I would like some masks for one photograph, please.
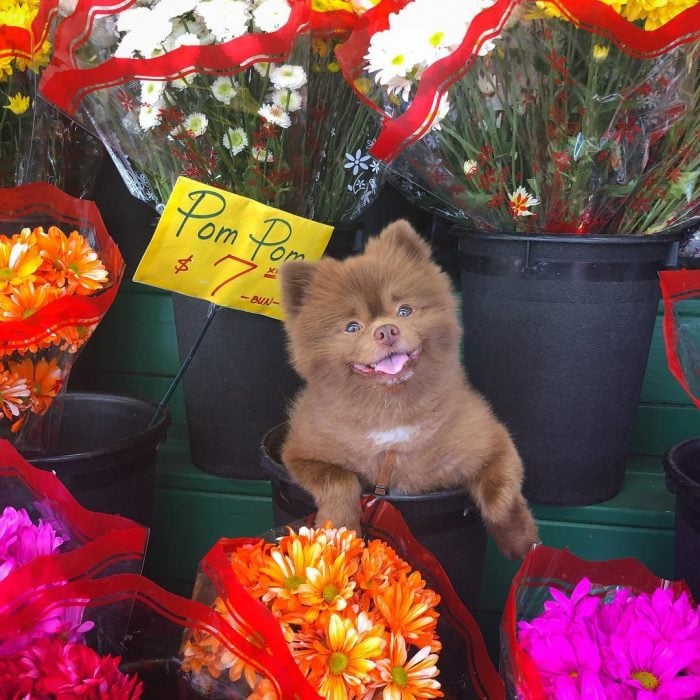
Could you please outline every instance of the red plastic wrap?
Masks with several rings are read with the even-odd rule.
[[[437,679],[442,685],[442,691],[447,698],[469,696],[494,700],[504,697],[503,684],[489,658],[478,626],[455,592],[444,571],[432,554],[414,539],[398,511],[389,503],[381,499],[365,498],[363,502],[362,526],[364,539],[370,543],[375,539],[383,541],[416,573],[420,573],[427,587],[438,594],[440,601],[435,609],[439,615],[437,631],[442,647],[437,663],[442,670]],[[264,568],[257,565],[250,569],[255,581],[247,579],[242,558],[236,555],[244,550],[247,557],[273,546],[271,542],[284,534],[277,530],[264,539],[242,538],[218,541],[203,560],[193,596],[220,611],[232,625],[261,647],[274,661],[275,668],[282,669],[301,697],[318,698],[317,688],[311,686],[297,667],[285,640],[291,629],[285,622],[285,632],[268,607],[249,591],[256,581],[265,580]],[[245,664],[238,663],[237,656],[224,658],[213,653],[196,671],[191,671],[191,680],[196,687],[226,692],[233,687],[245,697],[259,697],[251,692],[253,679],[246,675]],[[202,650],[210,648],[195,636],[185,640],[185,658],[201,660]],[[352,538],[348,532],[331,531],[347,544]],[[201,668],[218,669],[212,678]],[[304,673],[314,678],[314,672],[305,664]],[[425,697],[440,697],[431,691],[425,690]],[[230,668],[232,680],[223,671]],[[382,691],[377,689],[374,697],[381,697]],[[293,697],[283,693],[279,697]],[[433,613],[431,608],[423,614]]]
[[[59,289],[60,280],[45,286],[47,298],[39,296],[39,269],[30,274],[19,273],[3,287],[0,302],[4,316],[0,323],[0,371],[5,390],[11,385],[16,387],[18,379],[43,385],[41,395],[34,396],[29,388],[14,401],[6,396],[3,402],[0,430],[22,450],[41,452],[53,446],[59,421],[44,418],[52,407],[54,416],[60,416],[61,401],[70,371],[77,355],[115,299],[124,272],[124,262],[116,245],[106,230],[96,205],[92,202],[71,197],[48,183],[35,183],[0,191],[0,233],[7,237],[4,241],[5,248],[9,247],[8,239],[19,234],[22,229],[50,231],[51,227],[57,227],[67,236],[76,230],[92,250],[83,252],[74,236],[70,253],[82,258],[75,264],[87,266],[79,272],[85,275],[86,287],[67,293],[65,285]],[[96,273],[101,278],[98,285],[93,283],[89,269],[99,261],[104,269]],[[33,253],[31,244],[14,245],[18,252],[24,247],[26,254]],[[32,288],[36,301],[22,297],[24,290]],[[27,311],[20,313],[17,309],[27,304]]]
[[[503,615],[501,630],[501,672],[505,680],[509,697],[516,697],[522,700],[543,700],[546,696],[543,686],[543,680],[536,664],[523,648],[518,639],[518,622],[531,620],[542,613],[544,602],[551,599],[550,586],[569,595],[577,584],[585,577],[591,581],[591,590],[596,596],[603,597],[621,588],[628,589],[631,594],[652,593],[659,588],[672,590],[675,596],[689,593],[687,585],[680,581],[672,582],[656,576],[637,560],[631,558],[602,561],[587,561],[573,555],[567,550],[561,550],[539,545],[529,553],[512,581]]]
[[[700,407],[700,319],[693,315],[682,315],[685,302],[700,299],[700,269],[680,269],[660,272],[660,280],[664,306],[663,328],[666,353],[669,370],[697,407]]]

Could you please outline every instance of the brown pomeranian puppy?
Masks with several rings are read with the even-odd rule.
[[[297,261],[285,263],[280,272],[285,323],[292,362],[306,383],[291,408],[288,434],[282,449],[282,461],[295,480],[316,499],[318,524],[327,521],[359,531],[361,494],[383,481],[391,494],[418,494],[440,489],[463,488],[470,493],[499,549],[509,558],[522,558],[538,537],[537,528],[522,493],[523,465],[506,429],[494,416],[487,402],[466,382],[459,352],[461,329],[448,277],[430,260],[430,248],[405,220],[398,220],[369,242],[364,253],[341,262],[327,257],[316,263]]]

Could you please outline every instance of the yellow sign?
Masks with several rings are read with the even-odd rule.
[[[303,259],[311,261],[319,259],[325,250],[333,228],[268,206],[256,201],[179,176],[159,223],[134,275],[136,281],[214,302],[218,305],[266,315],[282,320],[278,274],[280,265],[287,260]]]

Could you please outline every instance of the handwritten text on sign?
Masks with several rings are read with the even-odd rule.
[[[219,305],[267,315],[278,319],[282,318],[278,274],[280,265],[287,260],[303,259],[313,261],[321,257],[331,235],[332,227],[299,217],[249,199],[180,176],[177,181],[149,245],[134,275],[136,281],[214,302]]]

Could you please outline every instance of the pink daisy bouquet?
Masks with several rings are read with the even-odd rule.
[[[263,539],[243,538],[219,541],[202,561],[192,597],[212,608],[247,641],[231,653],[208,634],[196,631],[183,638],[181,667],[197,692],[209,695],[271,700],[293,697],[336,700],[394,698],[408,699],[454,697],[464,688],[473,687],[485,698],[502,697],[503,685],[491,663],[476,623],[458,597],[435,557],[414,539],[399,512],[388,502],[369,498],[363,502],[363,538],[345,528],[313,527],[298,523]]]
[[[636,560],[614,560],[606,562],[585,562],[564,551],[539,546],[526,558],[513,582],[504,614],[502,633],[502,660],[510,690],[520,698],[556,699],[584,697],[621,700],[649,700],[660,697],[687,700],[700,697],[700,613],[685,585],[657,579]]]
[[[120,659],[96,653],[88,644],[88,637],[104,633],[123,637],[126,628],[122,620],[108,626],[101,620],[99,632],[95,620],[86,613],[89,595],[70,591],[69,581],[75,580],[77,568],[84,567],[84,576],[94,579],[116,572],[139,571],[143,562],[148,530],[120,516],[89,512],[81,507],[53,474],[33,467],[24,460],[7,441],[0,442],[0,501],[6,504],[0,516],[0,698],[30,697],[35,698],[75,697],[133,700],[139,697],[137,680],[125,676],[117,667]]]
[[[0,191],[0,381],[0,436],[10,439],[24,452],[42,452],[54,447],[60,420],[61,401],[73,363],[113,301],[120,283],[124,265],[116,245],[109,236],[94,203],[73,198],[47,183],[36,183]]]
[[[696,82],[700,5],[692,0],[673,0],[650,3],[564,0],[514,3],[503,0],[462,3],[409,0],[386,16],[378,17],[369,31],[352,37],[340,53],[344,70],[351,78],[370,78],[374,87],[364,99],[387,112],[387,124],[372,152],[391,163],[392,178],[417,202],[467,226],[496,231],[591,234],[610,233],[653,233],[687,225],[699,217],[694,114],[697,110]],[[664,206],[649,206],[663,196]]]

